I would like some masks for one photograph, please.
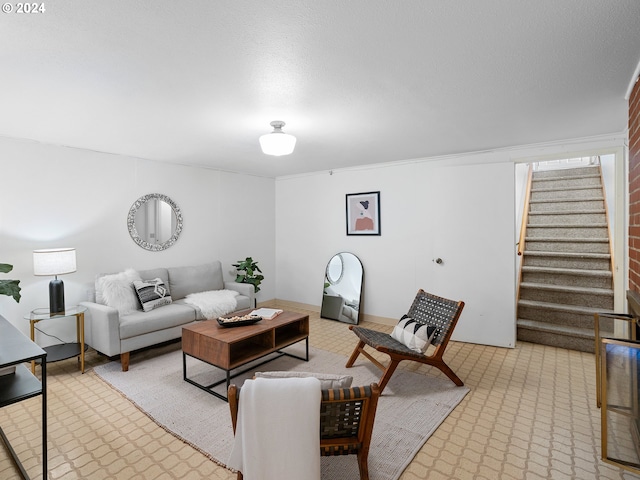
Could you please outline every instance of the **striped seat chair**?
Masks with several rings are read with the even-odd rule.
[[[368,456],[377,403],[381,391],[375,383],[368,386],[364,386],[341,389],[326,389],[321,391],[322,399],[320,409],[320,456],[348,455],[353,454],[357,456],[361,480],[368,480]],[[234,385],[229,385],[228,396],[234,433],[236,429],[240,389]],[[238,480],[243,480],[242,472],[238,472],[237,476]]]
[[[413,361],[434,366],[439,369],[457,385],[462,386],[463,382],[444,361],[442,357],[464,306],[464,302],[451,300],[428,293],[420,288],[407,315],[422,324],[435,327],[436,332],[431,344],[436,347],[430,355],[419,353],[409,348],[386,333],[357,326],[348,327],[358,336],[359,341],[355,348],[346,365],[347,368],[352,367],[356,359],[361,353],[366,357],[383,372],[378,384],[382,393],[398,365],[403,360]],[[364,349],[366,345],[390,357],[389,363],[385,366]]]

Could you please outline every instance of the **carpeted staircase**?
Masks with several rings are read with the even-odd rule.
[[[518,340],[594,353],[594,312],[612,311],[614,303],[609,235],[600,165],[567,169],[534,171],[531,184],[530,203],[523,255],[518,305],[517,336]]]

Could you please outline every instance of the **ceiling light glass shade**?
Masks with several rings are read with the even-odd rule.
[[[274,156],[288,155],[292,153],[295,147],[296,139],[293,135],[287,134],[282,131],[282,126],[283,128],[286,122],[278,121],[274,121],[269,124],[274,127],[274,131],[268,134],[262,135],[259,140],[263,153]]]
[[[71,273],[76,271],[76,250],[73,248],[58,248],[54,249],[33,250],[34,275],[39,276],[49,276],[66,274]]]

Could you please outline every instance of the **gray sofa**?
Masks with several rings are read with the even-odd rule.
[[[161,278],[169,290],[173,302],[146,312],[141,309],[121,315],[117,308],[100,303],[101,297],[98,291],[96,302],[81,302],[87,309],[85,316],[85,342],[96,350],[108,356],[120,356],[123,371],[128,371],[130,352],[181,337],[183,326],[205,318],[199,308],[184,301],[188,294],[222,289],[238,291],[236,310],[252,308],[255,301],[254,286],[247,284],[224,281],[220,262],[216,261],[205,265],[151,269],[138,272],[142,279]]]

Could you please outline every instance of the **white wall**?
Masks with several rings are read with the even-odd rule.
[[[168,164],[57,146],[0,138],[0,263],[14,264],[14,270],[1,278],[20,279],[23,297],[18,305],[10,297],[0,296],[0,313],[27,334],[28,322],[22,317],[35,307],[48,307],[48,277],[33,276],[32,249],[74,246],[77,251],[78,272],[60,277],[64,282],[66,305],[72,305],[86,299],[95,275],[100,272],[116,272],[128,267],[143,269],[159,266],[192,265],[220,259],[227,279],[233,279],[231,264],[250,255],[258,262],[265,276],[258,301],[275,298],[275,183],[273,179],[228,173],[207,169]],[[183,232],[175,245],[162,252],[149,252],[137,246],[129,236],[126,220],[129,209],[136,199],[147,193],[162,193],[172,198],[182,211],[184,224]],[[57,343],[43,338],[41,344]]]
[[[312,175],[278,180],[276,189],[277,233],[277,298],[316,305],[321,303],[324,268],[332,255],[340,251],[352,252],[362,260],[365,273],[363,313],[397,320],[406,312],[419,287],[435,294],[467,302],[454,336],[456,340],[514,346],[514,263],[513,254],[514,208],[513,164],[451,166],[446,162],[414,162]],[[381,236],[346,236],[345,193],[381,191]],[[444,262],[441,266],[432,261],[441,256]]]
[[[278,178],[276,188],[276,264],[277,275],[276,296],[281,299],[308,304],[318,308],[321,303],[324,270],[331,256],[340,251],[352,252],[361,259],[365,273],[363,313],[390,324],[405,313],[419,287],[446,297],[465,300],[466,306],[453,338],[457,340],[510,347],[515,345],[516,248],[519,227],[516,223],[516,196],[521,204],[522,173],[515,171],[515,163],[550,156],[562,157],[565,153],[620,148],[624,143],[624,135],[612,135],[438,158],[393,163],[305,175]],[[345,229],[345,194],[380,190],[381,194],[381,236],[347,236]],[[444,259],[440,267],[432,261],[439,256]]]

